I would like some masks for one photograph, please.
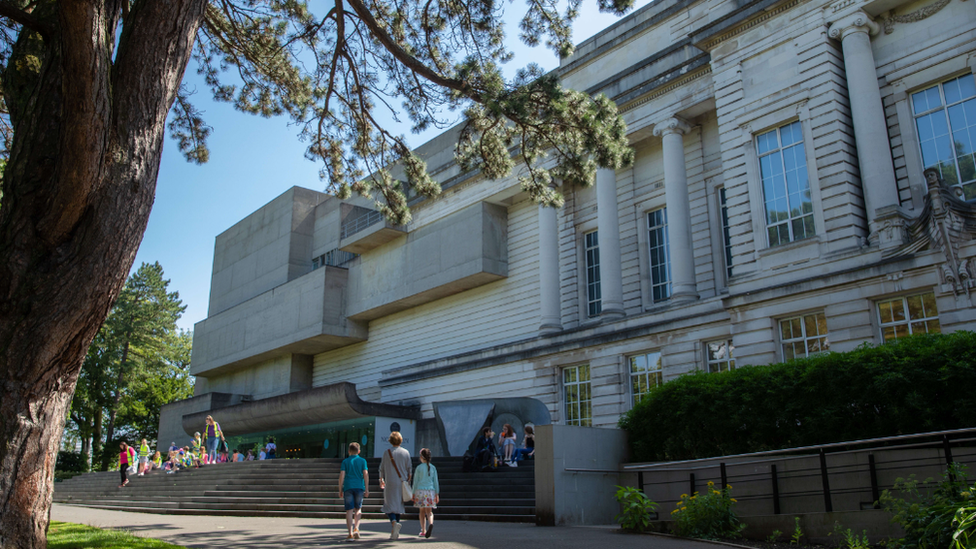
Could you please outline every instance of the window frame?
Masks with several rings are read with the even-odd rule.
[[[971,73],[946,76],[918,87],[906,94],[908,113],[911,119],[911,123],[914,139],[912,145],[917,153],[917,159],[922,172],[926,169],[921,133],[918,126],[920,119],[941,112],[946,126],[951,143],[955,143],[953,136],[952,120],[949,115],[949,108],[971,101],[976,101],[976,95],[962,99],[950,105],[946,99],[945,84],[968,77],[976,89],[976,74]],[[939,96],[940,103],[938,107],[916,112],[915,96],[926,92],[932,89],[936,89]],[[967,184],[972,191],[972,198],[966,199],[970,202],[976,201],[976,171],[974,171],[973,178],[965,182],[961,181],[962,174],[958,158],[953,150],[952,166],[956,172],[957,184],[965,192]],[[970,149],[976,149],[976,143],[970,142]],[[976,128],[976,120],[975,122],[966,128]]]
[[[756,142],[756,136],[774,128],[797,121],[801,124],[808,180],[813,206],[815,231],[823,231],[826,224],[824,219],[819,177],[809,107],[810,91],[802,91],[796,95],[796,101],[788,105],[774,104],[760,107],[736,119],[741,130],[739,145],[745,161],[745,172],[744,177],[748,184],[748,195],[751,214],[752,239],[759,259],[755,269],[764,270],[780,265],[783,260],[779,258],[778,252],[819,245],[821,232],[809,238],[778,246],[767,246],[764,199]],[[725,187],[737,184],[736,180],[728,180]]]
[[[732,337],[706,341],[702,344],[704,363],[704,371],[707,373],[717,373],[725,371],[730,371],[736,369],[734,353],[734,346]],[[711,360],[709,346],[715,343],[722,343],[726,345],[729,350],[729,356],[724,359]],[[720,365],[725,364],[727,368],[723,370],[720,366],[714,372],[712,369],[712,364]]]
[[[775,326],[779,343],[779,350],[782,360],[785,361],[819,355],[830,351],[829,333],[829,327],[827,321],[827,316],[824,310],[813,310],[799,313],[777,319]],[[812,337],[807,334],[806,318],[814,315],[823,315],[823,321],[825,331],[821,334],[819,333]],[[783,323],[789,321],[795,320],[799,319],[803,337],[799,337],[784,338],[783,333]],[[802,342],[804,353],[802,357],[794,353],[792,357],[787,357],[786,347],[787,343],[792,345],[798,342]],[[821,344],[821,350],[812,354],[809,351],[808,341],[814,339],[822,339],[825,344]]]
[[[923,292],[918,292],[886,297],[874,301],[875,318],[877,322],[879,338],[882,343],[896,340],[900,337],[906,337],[918,332],[913,331],[912,325],[921,322],[926,325],[926,333],[934,333],[929,330],[928,323],[934,320],[937,324],[941,334],[941,322],[939,317],[938,304],[938,298],[933,290]],[[927,316],[917,320],[911,319],[908,301],[910,298],[926,296],[931,294],[933,303],[936,309],[934,317]],[[895,300],[900,300],[903,307],[903,311],[908,315],[904,321],[894,322],[884,322],[882,316],[881,304],[897,301]],[[908,333],[904,336],[898,336],[896,328],[894,337],[890,339],[886,338],[885,333],[885,328],[893,328],[903,325],[908,326]],[[922,304],[924,312],[924,300]]]
[[[564,415],[564,424],[570,426],[575,426],[592,427],[593,423],[593,412],[592,403],[593,401],[591,368],[589,363],[582,363],[580,364],[570,365],[560,368],[560,389],[562,394],[560,398]],[[573,386],[577,387],[577,395],[580,395],[579,388],[585,384],[589,398],[584,400],[581,397],[575,405],[577,416],[576,420],[571,421],[570,412],[572,403],[570,402],[568,388]],[[567,381],[567,371],[576,371],[576,379],[573,381]],[[588,404],[589,417],[583,417],[583,406],[584,402]],[[585,367],[587,379],[584,381],[580,379],[580,371]]]
[[[664,205],[644,212],[643,218],[645,222],[644,228],[646,239],[646,249],[648,256],[648,298],[651,304],[661,304],[670,302],[673,292],[673,277],[671,271],[671,258],[667,214],[667,206]],[[652,250],[651,235],[652,231],[659,231],[663,242],[665,261],[664,268],[667,279],[662,282],[655,282],[655,271],[654,254]],[[663,211],[663,224],[651,225],[651,215]],[[663,286],[668,294],[660,299],[655,299],[655,290]],[[654,249],[660,249],[662,246],[655,246]]]
[[[583,283],[584,287],[584,306],[585,318],[590,319],[599,318],[602,313],[602,282],[600,270],[600,253],[598,229],[594,229],[583,233],[582,237],[584,277]],[[590,265],[591,250],[595,250],[596,261],[595,265]],[[589,240],[590,235],[595,235],[596,245],[590,246]],[[591,286],[594,287],[597,295],[597,299],[591,299]],[[596,280],[591,280],[591,272],[595,272]]]
[[[646,351],[633,354],[627,355],[625,364],[627,375],[629,399],[631,407],[639,403],[640,399],[652,389],[649,382],[646,383],[648,390],[639,394],[635,392],[635,377],[644,376],[647,380],[652,373],[656,379],[654,383],[654,388],[664,384],[664,374],[663,353],[659,350],[655,351]],[[646,364],[650,365],[651,363],[649,359],[652,355],[656,355],[656,360],[657,368],[646,367],[642,372],[634,372],[634,360],[640,357],[645,359]]]
[[[802,125],[799,120],[792,120],[754,134],[753,138],[759,174],[759,183],[763,199],[761,203],[766,247],[773,248],[795,243],[816,236],[817,229],[809,171],[807,167],[807,149]],[[795,149],[802,146],[803,167],[794,171],[806,175],[806,191],[809,195],[810,212],[802,213],[793,217],[793,205],[790,201],[789,183],[787,177],[786,151]],[[778,163],[782,180],[782,189],[787,205],[786,218],[770,223],[769,214],[762,164],[766,158],[776,158],[773,162]],[[795,234],[794,223],[807,217],[812,224],[812,232],[801,236]],[[785,226],[788,234],[788,239],[773,244],[770,237],[770,230],[775,227]],[[775,139],[777,145],[764,152],[760,151],[760,138],[771,134]],[[793,132],[799,132],[799,140],[784,145],[783,134],[788,127]]]
[[[728,211],[728,207],[725,187],[721,186],[716,189],[719,203],[719,222],[721,229],[721,247],[726,286],[733,275],[733,270],[734,258],[732,253],[731,230],[731,225]]]

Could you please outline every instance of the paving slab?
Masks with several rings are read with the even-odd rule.
[[[435,521],[434,535],[429,539],[418,538],[419,524],[416,520],[404,521],[399,541],[389,541],[390,522],[374,520],[363,521],[361,525],[362,539],[351,543],[345,542],[346,529],[344,520],[292,518],[157,515],[85,508],[63,504],[53,504],[51,520],[85,524],[97,527],[124,529],[135,535],[158,539],[192,548],[226,549],[249,549],[310,548],[332,546],[394,547],[406,544],[425,549],[498,549],[504,547],[527,549],[715,549],[716,545],[667,537],[623,534],[616,528],[586,527],[540,527],[524,524],[459,521]]]

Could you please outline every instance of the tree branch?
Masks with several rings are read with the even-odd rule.
[[[54,33],[54,28],[46,23],[34,17],[33,15],[18,8],[6,1],[0,0],[0,17],[5,17],[22,25],[38,33],[45,39],[49,39]]]
[[[458,91],[471,99],[480,103],[484,101],[484,97],[468,83],[455,79],[447,78],[439,74],[403,49],[378,23],[371,13],[360,0],[348,0],[359,18],[365,23],[374,37],[399,61],[406,67],[438,85]]]

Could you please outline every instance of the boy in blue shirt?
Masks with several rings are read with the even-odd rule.
[[[360,444],[353,442],[348,445],[348,457],[342,461],[339,479],[340,497],[344,498],[344,504],[348,534],[346,541],[352,541],[360,538],[359,527],[361,516],[361,510],[364,497],[368,497],[368,473],[366,460],[360,456]]]

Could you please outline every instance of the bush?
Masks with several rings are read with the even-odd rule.
[[[621,505],[622,512],[614,518],[625,529],[640,532],[644,531],[650,523],[650,513],[657,509],[657,504],[651,500],[639,489],[632,487],[615,486],[619,489],[614,496]]]
[[[879,500],[884,510],[893,514],[892,522],[901,525],[905,532],[905,537],[897,540],[892,540],[888,545],[893,549],[939,549],[951,547],[956,529],[954,521],[960,508],[974,503],[974,495],[965,482],[964,466],[953,464],[949,474],[948,470],[943,479],[931,493],[923,494],[919,489],[919,483],[912,474],[908,479],[897,478],[892,490],[884,490]],[[896,497],[892,491],[901,493],[902,497]],[[925,483],[932,482],[928,478]]]
[[[976,386],[976,333],[956,332],[951,334],[919,335],[876,347],[864,345],[850,352],[829,354],[772,365],[744,367],[721,373],[693,372],[657,387],[620,419],[620,427],[627,431],[635,461],[662,461],[702,458],[893,435],[976,426],[976,400],[971,397],[971,388]]]
[[[682,494],[676,509],[672,511],[673,529],[675,535],[705,539],[725,539],[738,537],[744,525],[740,523],[733,509],[736,501],[731,495],[731,485],[721,489],[716,489],[713,482],[709,481],[705,493],[696,492],[692,495]]]
[[[85,473],[82,471],[74,471],[56,470],[54,476],[54,482],[60,482]]]
[[[83,471],[87,470],[87,463],[84,454],[67,451],[59,451],[58,454],[56,464],[56,469],[67,471]]]

